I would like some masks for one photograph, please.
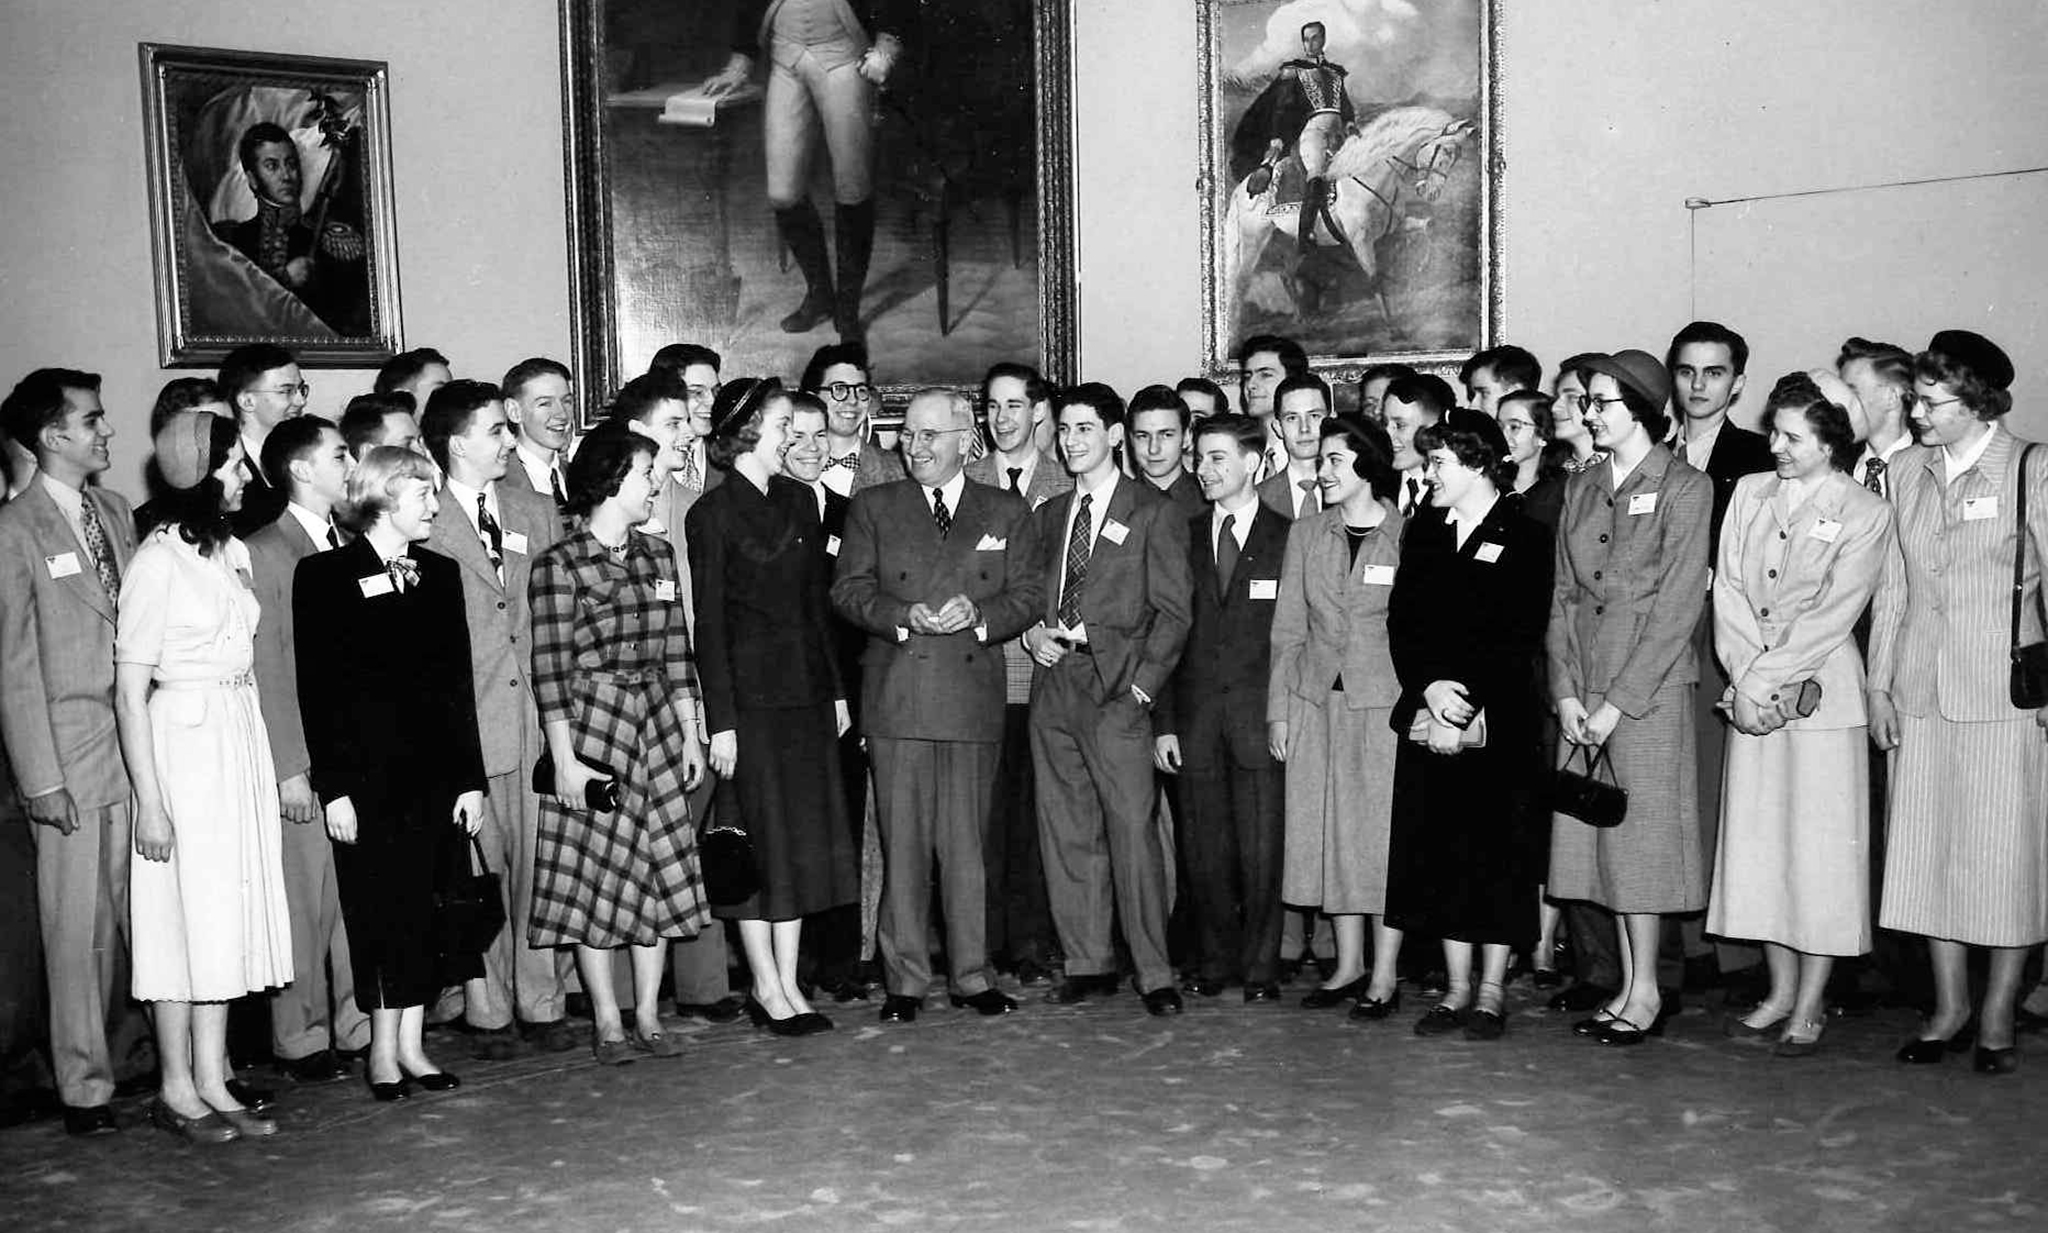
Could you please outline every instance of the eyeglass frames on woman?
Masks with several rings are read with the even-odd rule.
[[[1588,394],[1582,394],[1576,397],[1576,405],[1582,414],[1589,413],[1597,406],[1625,403],[1625,399],[1618,397],[1601,399]]]

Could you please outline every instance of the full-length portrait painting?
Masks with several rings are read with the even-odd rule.
[[[1205,323],[1210,367],[1225,370],[1239,341],[1270,332],[1297,338],[1323,368],[1386,358],[1421,364],[1446,363],[1489,344],[1497,325],[1500,290],[1498,234],[1499,112],[1494,0],[1200,0],[1204,163]]]
[[[395,251],[391,220],[385,67],[382,63],[143,44],[141,52],[162,363],[209,366],[242,343],[271,340],[289,346],[308,365],[366,365],[388,358],[399,346]]]
[[[1073,353],[1065,0],[562,0],[572,241],[580,376],[601,397],[669,342],[699,342],[723,353],[725,373],[795,376],[818,345],[857,337],[870,348],[879,385],[973,384],[994,361],[1021,358],[1063,375]]]

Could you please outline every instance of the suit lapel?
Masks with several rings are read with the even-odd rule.
[[[502,590],[503,586],[483,547],[482,541],[463,512],[455,508],[453,500],[444,489],[443,497],[435,517],[437,537],[445,554],[476,574],[493,588]]]
[[[53,498],[41,483],[35,483],[22,499],[38,521],[36,541],[44,551],[44,568],[48,571],[50,558],[67,553],[74,553],[79,569],[67,577],[56,580],[58,584],[110,623],[115,619],[113,602],[100,582],[89,553]],[[119,553],[114,532],[107,525],[104,508],[96,504],[94,512],[100,514],[110,553],[114,551],[117,569],[126,566]],[[91,494],[87,492],[84,499],[91,500]]]

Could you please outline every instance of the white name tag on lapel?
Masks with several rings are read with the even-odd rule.
[[[359,579],[359,586],[364,597],[369,598],[394,593],[395,587],[389,574],[381,573],[376,575]]]
[[[1496,563],[1500,558],[1503,551],[1503,546],[1497,543],[1481,543],[1474,554],[1478,561],[1485,563]],[[1654,501],[1654,494],[1644,494],[1650,496]]]
[[[674,602],[677,598],[678,591],[676,581],[662,579],[655,582],[655,593],[658,600],[665,602]]]
[[[1117,545],[1124,544],[1130,528],[1112,518],[1104,521],[1101,532],[1102,537]]]
[[[528,554],[528,537],[522,533],[511,531],[505,531],[502,535],[502,546],[507,551],[524,555]]]
[[[1274,579],[1250,579],[1249,584],[1249,598],[1253,600],[1277,600],[1278,581]]]
[[[1808,533],[1810,537],[1823,543],[1835,543],[1842,529],[1842,522],[1821,518],[1816,521]]]
[[[827,538],[826,549],[829,555],[838,556],[841,549],[841,538],[837,535],[829,535]]]
[[[998,537],[991,534],[985,534],[976,545],[976,551],[1006,551],[1007,543],[1006,538]]]
[[[54,580],[76,575],[83,571],[77,553],[69,551],[45,557],[45,563],[50,577]]]
[[[1627,513],[1632,516],[1639,516],[1653,513],[1656,509],[1658,493],[1640,493],[1630,497]]]
[[[1967,499],[1964,504],[1963,519],[1967,521],[1990,519],[1996,517],[1998,512],[1998,498],[1994,496]]]
[[[1396,566],[1382,564],[1368,564],[1362,568],[1362,580],[1365,584],[1391,586],[1395,580]]]

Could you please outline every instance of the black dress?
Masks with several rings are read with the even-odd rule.
[[[416,545],[409,550],[420,580],[399,591],[370,540],[362,537],[340,548],[306,557],[298,566],[292,591],[299,698],[314,787],[323,805],[347,796],[358,815],[357,842],[334,845],[337,884],[359,1005],[365,1012],[424,1005],[450,985],[483,974],[481,954],[439,954],[435,945],[434,891],[469,864],[468,836],[451,820],[456,797],[486,786],[477,728],[462,584],[455,562]]]
[[[1523,946],[1536,935],[1536,870],[1519,794],[1546,773],[1535,754],[1541,714],[1532,680],[1550,605],[1551,536],[1503,498],[1459,547],[1449,519],[1418,519],[1408,530],[1389,608],[1388,626],[1393,663],[1403,691],[1390,720],[1403,737],[1397,757],[1393,799],[1386,920],[1390,926],[1457,941]],[[1404,737],[1423,703],[1425,687],[1437,679],[1461,682],[1472,705],[1486,712],[1486,746],[1443,756]]]
[[[859,856],[846,815],[834,712],[834,700],[844,697],[833,649],[829,556],[818,547],[823,535],[814,492],[793,480],[776,476],[765,493],[737,470],[692,505],[685,522],[694,591],[698,668],[707,732],[736,731],[738,748],[736,775],[719,783],[715,807],[720,818],[737,820],[750,836],[761,875],[761,891],[744,905],[718,907],[714,915],[735,919],[791,920],[859,900]]]

